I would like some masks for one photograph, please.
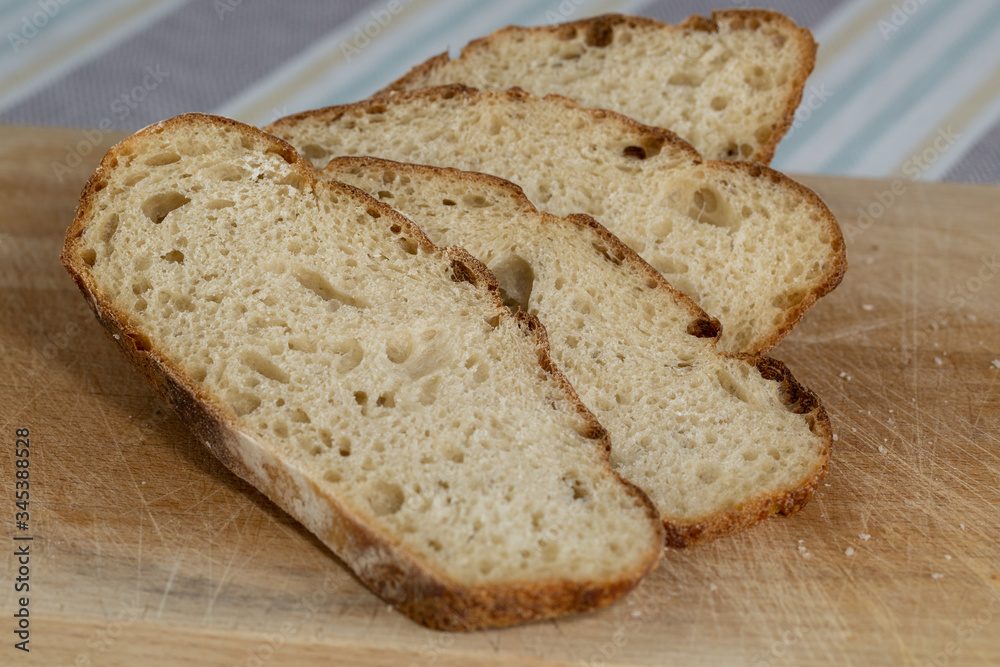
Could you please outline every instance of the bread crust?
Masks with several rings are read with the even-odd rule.
[[[833,258],[821,281],[805,293],[797,304],[786,311],[784,319],[764,335],[749,343],[743,352],[753,354],[765,354],[778,344],[794,327],[818,299],[830,292],[839,285],[847,269],[846,246],[837,220],[819,196],[807,187],[771,168],[758,163],[704,160],[694,147],[677,135],[666,129],[645,125],[629,117],[610,110],[585,108],[570,98],[555,94],[548,94],[543,99],[559,103],[570,109],[584,112],[598,119],[609,120],[638,135],[637,141],[662,147],[668,145],[680,152],[688,154],[692,166],[701,166],[724,173],[739,172],[756,179],[765,179],[776,186],[790,188],[810,202],[820,214],[821,228],[816,233],[829,235]],[[471,104],[491,97],[520,103],[538,97],[517,87],[502,91],[483,91],[461,84],[451,84],[443,86],[402,91],[394,94],[394,99],[406,101],[432,101],[460,97]],[[384,97],[373,97],[359,102],[306,111],[278,119],[264,130],[280,136],[283,129],[306,119],[328,123],[336,122],[346,114],[363,114],[386,103]]]
[[[508,26],[469,42],[454,60],[459,61],[473,57],[477,52],[490,50],[494,42],[516,35],[553,35],[560,39],[572,39],[582,32],[589,46],[606,46],[614,28],[622,25],[632,29],[663,30],[671,33],[700,32],[718,32],[721,24],[732,30],[758,30],[767,25],[774,26],[793,40],[797,53],[798,67],[793,71],[789,96],[776,121],[771,124],[769,136],[748,159],[768,165],[773,158],[779,143],[791,127],[795,112],[801,102],[806,81],[814,68],[818,46],[810,30],[799,26],[790,18],[778,12],[764,9],[730,9],[713,11],[710,19],[695,14],[674,26],[650,18],[617,14],[608,14],[560,24],[527,27]],[[430,76],[451,60],[445,51],[412,68],[409,72],[375,93],[373,97],[393,94],[419,86],[423,87]]]
[[[784,363],[766,356],[718,352],[722,356],[741,361],[756,368],[765,379],[779,382],[782,403],[793,413],[807,415],[810,430],[823,440],[823,450],[814,467],[793,487],[755,496],[734,509],[705,516],[693,521],[661,516],[665,532],[665,546],[675,548],[694,546],[726,536],[761,522],[775,514],[790,515],[804,507],[826,474],[833,443],[833,432],[829,418],[818,396],[798,382]],[[713,348],[722,332],[718,320],[709,316],[687,295],[673,287],[665,277],[590,215],[574,214],[561,218],[538,210],[518,185],[493,175],[396,161],[366,156],[345,156],[332,159],[323,173],[333,172],[333,168],[344,165],[375,169],[389,167],[393,170],[412,173],[443,173],[505,194],[518,209],[526,213],[538,215],[540,224],[572,224],[594,230],[607,246],[605,257],[618,264],[627,264],[662,290],[667,290],[675,301],[688,310],[691,318],[688,328],[689,334],[713,339]],[[762,166],[723,162],[718,164],[734,169],[751,168],[770,178],[787,179],[779,173]],[[817,195],[791,181],[812,197]]]
[[[241,428],[238,417],[229,407],[190,378],[122,311],[105,298],[90,274],[80,251],[81,238],[88,225],[96,193],[107,185],[106,174],[117,165],[118,157],[141,139],[172,126],[207,122],[235,127],[245,136],[282,155],[313,187],[333,189],[363,200],[422,246],[451,260],[456,280],[468,280],[484,290],[499,317],[513,317],[501,303],[495,277],[481,263],[462,249],[436,247],[412,221],[354,187],[325,181],[288,143],[235,121],[203,114],[185,114],[143,129],[109,150],[81,194],[74,222],[68,230],[61,255],[62,263],[82,292],[107,334],[158,394],[174,408],[198,437],[228,469],[255,487],[314,533],[355,572],[370,589],[413,619],[433,629],[459,631],[502,626],[599,608],[620,598],[657,566],[663,550],[653,544],[645,547],[649,554],[636,567],[611,580],[576,581],[554,578],[545,581],[463,585],[422,560],[392,536],[367,523],[346,504],[323,490],[293,465],[270,452],[266,446]],[[589,425],[588,435],[599,449],[607,473],[620,481],[643,508],[652,523],[658,525],[656,508],[642,491],[612,470],[609,461],[610,443],[607,432],[581,401],[561,370],[552,361],[544,327],[530,314],[516,317],[518,327],[535,345],[539,363],[565,390],[568,402]]]

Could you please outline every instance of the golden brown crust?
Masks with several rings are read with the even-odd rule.
[[[795,42],[798,66],[792,74],[790,93],[777,121],[771,124],[769,137],[747,159],[765,164],[770,164],[780,141],[791,127],[805,88],[805,84],[815,65],[817,45],[810,30],[799,26],[790,18],[778,12],[762,9],[730,9],[713,11],[711,18],[694,15],[673,26],[650,18],[615,14],[607,14],[561,24],[528,27],[508,26],[470,42],[464,47],[456,60],[470,58],[480,51],[489,50],[493,42],[512,36],[535,34],[550,34],[562,39],[572,39],[582,32],[589,46],[601,47],[611,43],[613,30],[620,24],[632,29],[663,30],[673,33],[682,33],[691,31],[718,32],[721,23],[733,31],[743,30],[756,31],[765,26],[774,26]],[[428,77],[451,60],[446,51],[414,67],[403,76],[377,92],[373,97],[388,95],[426,85]]]
[[[792,488],[756,496],[737,509],[718,513],[693,521],[681,521],[662,516],[667,547],[681,548],[703,543],[728,535],[761,522],[775,514],[790,515],[802,508],[825,476],[832,447],[832,428],[824,408],[815,394],[797,382],[787,367],[780,361],[753,354],[735,354],[720,352],[722,356],[740,360],[756,368],[764,379],[778,382],[783,403],[793,413],[806,415],[811,431],[824,441],[824,450],[814,469]],[[675,288],[656,270],[590,215],[574,214],[562,218],[538,211],[516,184],[491,175],[454,169],[398,162],[372,157],[340,157],[331,161],[322,173],[329,176],[345,166],[360,169],[386,169],[411,173],[444,174],[505,193],[524,212],[538,215],[539,224],[571,224],[594,230],[606,245],[602,253],[607,260],[619,265],[626,264],[657,286],[668,291],[677,304],[687,309],[692,319],[687,330],[691,335],[717,339],[722,331],[717,319],[709,317],[690,297]],[[732,170],[746,169],[755,177],[768,178],[776,182],[787,181],[823,206],[817,195],[779,173],[761,165],[723,162],[718,164]],[[841,247],[844,243],[832,214],[829,221]],[[827,292],[837,285],[843,270],[829,282]],[[546,340],[545,351],[550,349]]]
[[[662,551],[655,547],[639,566],[613,580],[583,582],[558,579],[465,587],[423,562],[391,536],[370,525],[289,463],[278,458],[241,428],[236,413],[180,370],[130,318],[102,295],[81,254],[81,238],[89,224],[95,194],[107,185],[106,177],[124,151],[131,151],[143,138],[177,124],[214,123],[236,127],[248,138],[280,154],[317,188],[334,189],[366,200],[390,224],[398,224],[414,241],[447,258],[464,278],[484,289],[498,317],[512,317],[498,296],[495,277],[477,260],[459,248],[436,248],[416,225],[396,211],[348,185],[326,182],[286,143],[237,121],[200,114],[186,114],[144,129],[110,149],[83,190],[75,218],[66,235],[61,260],[94,311],[98,319],[132,365],[144,375],[154,389],[188,422],[197,436],[233,472],[256,487],[313,532],[346,562],[372,590],[415,620],[438,630],[466,630],[501,626],[598,608],[624,595],[657,565]],[[535,342],[540,365],[557,379],[571,404],[590,426],[589,437],[595,439],[608,473],[621,479],[610,467],[608,434],[587,409],[560,370],[552,363],[543,326],[530,317],[516,320],[522,331]],[[634,485],[622,482],[653,522],[658,515],[651,501]],[[306,511],[306,506],[319,502],[325,508],[319,515]]]

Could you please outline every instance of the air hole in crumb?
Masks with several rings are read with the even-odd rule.
[[[591,492],[588,486],[581,480],[572,476],[565,476],[563,479],[570,487],[572,491],[573,500],[586,500],[590,498]]]
[[[290,186],[297,190],[302,191],[306,183],[306,179],[300,174],[296,172],[291,172],[281,179],[277,181],[278,184]]]
[[[333,483],[337,483],[342,480],[342,476],[337,471],[329,470],[324,473],[323,478],[327,481]]]
[[[745,388],[741,385],[726,371],[721,369],[717,371],[717,379],[721,387],[728,393],[739,400],[745,403],[750,402]]]
[[[621,265],[622,259],[618,253],[612,251],[602,242],[592,242],[592,247],[603,255],[605,259],[616,265]]]
[[[279,420],[274,423],[272,427],[275,434],[279,437],[284,438],[288,438],[288,428],[287,424],[283,421]]]
[[[394,393],[390,391],[386,391],[379,395],[379,396],[375,404],[379,407],[391,408],[395,407]]]
[[[96,261],[96,251],[91,248],[86,248],[81,251],[81,257],[84,262],[88,266],[93,267]]]
[[[241,356],[241,362],[249,368],[259,374],[269,379],[285,384],[289,382],[290,378],[289,374],[275,364],[261,353],[254,351],[246,351]]]
[[[453,200],[449,199],[442,199],[442,204],[446,206],[456,206],[457,204],[458,203]]]
[[[472,208],[482,208],[490,205],[486,198],[481,195],[464,195],[462,198],[463,204]]]
[[[172,250],[161,257],[168,262],[175,263],[184,263],[184,254],[179,250]]]
[[[346,437],[342,437],[338,439],[337,446],[338,452],[341,457],[347,457],[351,455],[352,448],[352,444],[350,440]]]
[[[328,151],[320,145],[314,144],[307,144],[302,147],[302,151],[305,156],[306,157],[311,160],[316,160],[321,159],[329,155]]]
[[[711,104],[711,108],[716,111],[721,111],[725,109],[728,105],[728,99],[720,96],[712,98]]]
[[[386,353],[387,357],[392,363],[401,364],[407,361],[413,350],[413,340],[411,334],[402,332],[386,340]]]
[[[398,234],[401,232],[402,228],[399,224],[394,224],[390,227],[390,231],[394,234]]]
[[[366,307],[363,303],[343,291],[336,288],[321,274],[316,271],[302,267],[297,267],[292,270],[294,276],[301,286],[311,291],[329,304],[331,311],[335,311],[342,305],[347,305],[358,308]]]
[[[168,192],[153,195],[146,199],[141,206],[143,213],[155,224],[161,223],[166,217],[170,213],[188,203],[190,199],[177,192]]]
[[[295,423],[311,423],[311,420],[309,416],[305,411],[300,408],[296,408],[291,412],[290,417],[291,421]]]
[[[330,351],[336,354],[340,355],[337,365],[337,372],[342,375],[348,373],[359,365],[364,357],[364,351],[359,341],[353,338],[349,338],[333,342],[330,346]]]
[[[376,516],[385,516],[395,514],[402,508],[405,498],[402,488],[397,484],[383,481],[379,481],[374,484],[368,496],[368,502]]]
[[[163,152],[149,157],[145,160],[145,164],[149,166],[161,166],[174,163],[181,159],[177,153],[171,152]]]
[[[230,405],[238,416],[244,416],[256,410],[261,404],[261,400],[257,395],[234,391],[227,394],[227,400]]]
[[[401,237],[397,240],[399,244],[406,253],[410,255],[417,255],[419,250],[417,242],[411,238],[407,237]]]
[[[512,312],[521,311],[528,312],[530,299],[535,277],[532,266],[524,259],[516,254],[512,254],[499,261],[491,268],[498,281],[500,294],[502,301]]]
[[[722,474],[717,463],[711,462],[702,462],[697,466],[696,474],[700,482],[707,485],[714,484]]]

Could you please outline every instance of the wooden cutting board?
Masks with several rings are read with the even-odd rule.
[[[794,333],[773,352],[825,401],[838,435],[829,476],[804,511],[706,546],[667,552],[661,566],[631,596],[600,612],[508,629],[457,635],[432,632],[411,622],[372,595],[312,535],[218,463],[188,432],[109,343],[57,258],[84,179],[114,138],[83,131],[0,127],[0,472],[4,550],[0,663],[51,665],[462,665],[663,664],[1000,665],[1000,266],[1000,188],[902,182],[890,182],[803,177],[826,199],[846,229],[851,267],[842,285],[813,309]],[[30,654],[15,649],[16,563],[14,536],[34,538],[30,543]],[[14,527],[14,452],[16,428],[30,428],[30,515],[28,531]],[[859,206],[874,214],[859,220]]]

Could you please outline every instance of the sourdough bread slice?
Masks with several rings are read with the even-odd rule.
[[[767,358],[735,357],[715,352],[716,324],[687,297],[674,289],[653,269],[589,216],[557,217],[537,211],[515,184],[482,174],[363,158],[339,158],[330,162],[323,175],[368,191],[414,220],[436,245],[461,245],[487,264],[498,278],[501,293],[510,308],[538,316],[548,330],[553,358],[611,435],[613,467],[649,494],[661,514],[669,546],[681,547],[715,538],[761,521],[776,512],[788,515],[803,506],[825,474],[832,443],[829,421],[818,399],[798,383],[781,363]]]
[[[615,110],[650,125],[668,128],[692,144],[703,156],[714,159],[747,160],[769,163],[781,138],[790,128],[806,82],[815,62],[816,44],[810,32],[778,12],[754,9],[717,11],[708,19],[695,15],[675,26],[646,18],[618,15],[606,15],[563,24],[535,27],[508,27],[469,43],[453,61],[446,52],[427,60],[379,93],[383,94],[459,82],[480,89],[505,89],[516,86],[540,95],[554,93],[573,98],[584,106]]]
[[[599,607],[623,595],[657,564],[662,547],[662,528],[648,497],[609,468],[607,435],[551,360],[544,330],[533,316],[513,316],[502,304],[493,276],[464,250],[436,248],[411,221],[351,186],[324,182],[286,143],[235,121],[192,113],[162,122],[131,136],[108,153],[86,187],[63,250],[63,262],[120,348],[223,462],[315,533],[375,592],[417,621],[435,628],[457,630],[504,625]]]
[[[838,284],[847,265],[841,231],[829,210],[813,192],[779,173],[757,164],[703,161],[691,147],[669,132],[640,124],[616,113],[582,108],[572,100],[552,95],[542,98],[520,91],[479,91],[456,85],[402,93],[342,106],[306,112],[278,120],[267,129],[297,147],[318,166],[324,166],[332,156],[361,155],[490,173],[519,184],[535,206],[561,216],[583,212],[594,217],[724,325],[719,348],[736,352],[761,353],[775,346],[812,304]]]

